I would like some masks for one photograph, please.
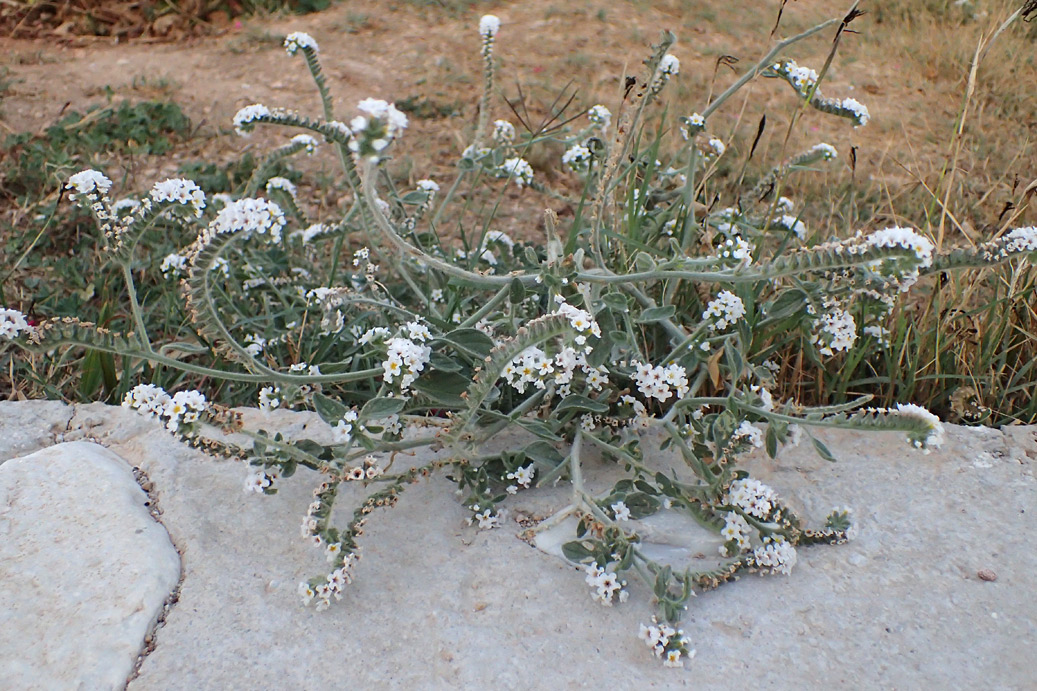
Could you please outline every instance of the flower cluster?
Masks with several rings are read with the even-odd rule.
[[[233,122],[236,133],[240,136],[247,137],[254,126],[254,122],[259,119],[264,117],[268,117],[272,114],[269,108],[262,104],[252,104],[239,109],[233,118]]]
[[[577,333],[575,339],[576,345],[585,346],[588,336],[601,337],[601,329],[589,312],[575,307],[569,304],[560,296],[556,296],[555,300],[559,304],[556,313],[567,317],[572,327]],[[590,352],[591,348],[587,346],[586,352]]]
[[[155,184],[150,192],[151,199],[157,203],[173,203],[190,207],[195,217],[200,218],[206,205],[204,193],[195,182],[187,179],[176,178],[162,181]]]
[[[680,62],[678,58],[671,54],[667,53],[661,58],[652,81],[650,88],[652,93],[658,93],[665,85],[669,81],[670,77],[677,75],[680,70]]]
[[[939,418],[924,407],[913,404],[902,404],[898,403],[893,410],[889,411],[902,416],[911,417],[922,421],[926,429],[924,436],[909,435],[909,440],[915,447],[924,449],[937,448],[943,444],[945,430]]]
[[[745,518],[737,512],[727,512],[724,517],[725,524],[720,533],[725,542],[718,548],[722,556],[730,556],[735,552],[747,550],[751,547],[749,537],[751,533],[751,528]]]
[[[625,581],[620,581],[614,572],[609,571],[601,567],[594,561],[584,567],[586,575],[585,582],[595,590],[591,594],[591,598],[605,606],[612,606],[615,600],[625,602],[628,597],[628,591],[624,590]]]
[[[684,367],[676,363],[672,363],[664,367],[632,361],[631,365],[635,366],[634,381],[639,391],[647,398],[654,398],[665,403],[675,392],[677,399],[683,399],[689,390],[687,375]]]
[[[811,152],[820,154],[825,161],[831,161],[838,157],[838,150],[833,146],[826,143],[820,143],[811,148]]]
[[[195,431],[195,424],[207,407],[207,401],[203,394],[195,390],[180,391],[171,396],[161,387],[151,384],[140,384],[127,392],[122,402],[123,407],[136,410],[143,414],[157,417],[164,422],[168,431],[191,437]]]
[[[819,74],[814,70],[807,67],[798,65],[794,60],[789,59],[775,64],[771,67],[775,72],[786,79],[799,91],[805,91],[814,85],[817,81]]]
[[[783,536],[775,534],[763,538],[763,544],[753,550],[752,560],[756,567],[763,573],[775,574],[780,573],[788,575],[797,561],[797,554],[794,545]]]
[[[348,147],[353,152],[374,162],[380,160],[383,151],[388,147],[392,140],[399,136],[408,125],[407,116],[392,104],[380,99],[368,98],[358,103],[357,107],[363,114],[353,118],[349,124],[353,137],[349,140]]]
[[[762,520],[766,519],[775,505],[777,498],[776,494],[772,488],[754,479],[746,477],[734,480],[730,485],[722,500],[723,504],[737,507],[748,514]]]
[[[187,263],[187,258],[177,253],[169,253],[163,260],[160,265],[160,269],[164,277],[168,278],[181,276],[186,273]]]
[[[13,339],[22,333],[29,333],[32,329],[23,313],[17,310],[0,307],[0,340],[9,340]]]
[[[805,240],[806,236],[806,227],[804,223],[795,216],[784,214],[774,219],[773,224],[778,227],[791,231],[798,239]]]
[[[516,136],[516,131],[514,125],[509,121],[499,119],[494,121],[494,128],[492,136],[494,140],[503,145],[510,145],[514,140]]]
[[[71,200],[75,200],[75,194],[81,194],[87,196],[90,201],[95,201],[94,196],[105,196],[110,190],[112,183],[110,179],[98,171],[92,169],[88,169],[75,174],[70,177],[66,186],[67,189],[74,189],[75,193],[69,195]]]
[[[732,443],[738,443],[745,442],[756,448],[762,448],[764,443],[763,438],[763,434],[760,429],[747,420],[743,420],[732,435]]]
[[[580,144],[575,144],[563,154],[562,159],[563,164],[568,166],[573,171],[579,173],[587,172],[592,156],[590,150],[586,147]]]
[[[609,127],[611,120],[611,113],[608,108],[603,105],[599,104],[590,108],[587,112],[587,116],[591,123],[599,129],[603,131]]]
[[[740,298],[729,291],[725,290],[720,292],[716,298],[708,303],[707,308],[703,314],[703,320],[709,321],[709,328],[715,332],[722,332],[746,315],[744,303]]]
[[[678,630],[664,623],[660,625],[654,616],[650,625],[640,624],[639,638],[652,650],[656,657],[663,658],[663,664],[668,667],[683,667],[682,655],[690,659],[695,654],[694,650],[688,650],[687,645],[690,641],[684,634],[683,630]]]
[[[415,322],[410,322],[405,325],[409,337],[397,337],[390,339],[387,343],[387,358],[382,364],[384,375],[383,379],[386,384],[392,384],[399,376],[401,392],[405,392],[418,377],[431,356],[431,348],[424,344],[431,339],[431,334],[425,326]]]
[[[302,32],[293,32],[286,37],[283,44],[288,55],[293,56],[300,50],[308,50],[318,54],[319,48],[317,43],[309,34]]]
[[[855,120],[855,127],[860,127],[866,125],[870,119],[870,114],[866,106],[855,99],[848,97],[841,100],[838,104],[841,108],[852,113]]]
[[[316,602],[315,609],[321,611],[329,609],[332,596],[337,600],[342,600],[342,590],[353,581],[352,571],[358,559],[357,553],[348,553],[344,558],[340,566],[326,576],[326,582],[315,585],[305,582],[299,583],[298,592],[303,601],[304,607]]]
[[[500,19],[494,15],[487,14],[481,17],[479,25],[479,32],[485,42],[492,42],[499,31],[500,27]]]
[[[354,433],[354,428],[361,433],[365,431],[364,426],[358,422],[359,416],[358,411],[354,409],[346,412],[333,428],[334,437],[335,443],[351,443]]]
[[[212,234],[234,233],[239,232],[247,239],[255,235],[262,235],[272,243],[280,243],[282,231],[286,223],[284,213],[278,205],[263,199],[246,198],[231,202],[219,212],[208,228],[208,232]]]
[[[343,477],[344,481],[359,481],[372,480],[383,474],[384,469],[378,465],[377,461],[373,455],[369,455],[364,458],[362,465],[353,467],[344,472]]]
[[[814,322],[815,328],[811,336],[811,342],[817,346],[820,354],[831,357],[836,352],[850,350],[856,342],[857,336],[857,330],[855,320],[850,313],[838,306],[831,306],[829,310],[817,317]]]
[[[279,190],[284,192],[294,198],[297,194],[297,187],[287,178],[276,176],[269,179],[265,186],[266,191],[269,193],[274,190]]]
[[[263,412],[268,412],[280,407],[283,401],[281,388],[274,386],[265,386],[260,389],[258,397],[258,407]]]
[[[501,177],[510,177],[521,188],[532,184],[533,180],[533,170],[529,163],[524,159],[517,157],[513,157],[505,160],[501,166]]]

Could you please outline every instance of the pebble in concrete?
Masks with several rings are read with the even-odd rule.
[[[127,462],[107,449],[92,443],[72,441],[0,464],[0,686],[9,689],[122,689],[133,670],[144,641],[180,577],[180,559],[165,529],[150,516],[147,495],[140,489]]]

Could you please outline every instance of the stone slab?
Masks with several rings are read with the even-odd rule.
[[[282,482],[275,497],[244,494],[245,469],[236,463],[214,461],[178,443],[149,420],[137,433],[124,432],[141,421],[125,410],[84,406],[76,417],[103,414],[107,421],[90,432],[151,475],[165,525],[184,554],[181,596],[129,689],[530,688],[914,688],[1033,688],[1037,655],[1037,555],[1029,541],[1037,526],[1036,430],[1032,427],[1001,431],[948,426],[945,448],[926,456],[908,447],[899,435],[834,432],[818,435],[840,459],[835,465],[819,459],[808,446],[783,451],[777,462],[757,457],[748,462],[752,474],[773,487],[808,519],[819,521],[833,505],[855,508],[861,537],[847,545],[802,549],[791,577],[749,577],[693,600],[684,627],[698,653],[684,670],[663,669],[635,634],[652,612],[648,588],[632,582],[630,601],[608,610],[593,602],[580,572],[516,539],[517,523],[486,533],[471,528],[450,483],[437,477],[409,488],[395,509],[371,517],[364,540],[364,554],[343,600],[322,613],[300,607],[295,585],[325,568],[322,556],[297,536],[317,476],[304,470]],[[510,503],[511,515],[548,515],[566,504],[565,488],[519,493]],[[265,418],[267,428],[311,434],[320,427],[309,415]],[[339,506],[352,507],[360,495],[344,495]],[[981,569],[997,574],[994,582],[979,578]],[[81,433],[74,418],[69,435]]]
[[[7,462],[0,466],[0,687],[7,689],[122,689],[133,670],[145,639],[180,577],[179,557],[165,529],[150,516],[147,496],[138,485],[127,462],[103,447],[84,442],[63,443]]]

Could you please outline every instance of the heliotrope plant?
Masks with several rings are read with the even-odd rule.
[[[71,176],[69,190],[94,216],[111,263],[124,276],[134,329],[120,334],[68,317],[31,324],[18,310],[0,309],[0,337],[33,352],[78,345],[172,369],[256,387],[260,408],[313,409],[333,428],[333,444],[242,428],[239,417],[192,390],[170,393],[148,382],[131,389],[123,405],[160,419],[168,430],[208,453],[242,459],[249,467],[245,490],[270,495],[300,464],[322,475],[300,530],[328,558],[328,570],[298,588],[304,601],[321,609],[346,596],[369,513],[395,504],[408,484],[439,470],[456,482],[478,529],[498,528],[508,496],[561,480],[572,484],[572,504],[533,531],[574,516],[578,529],[562,552],[582,568],[593,598],[604,605],[625,601],[630,577],[645,581],[659,608],[639,636],[667,666],[680,666],[693,651],[679,623],[694,592],[719,586],[744,572],[790,573],[801,545],[843,542],[854,535],[849,509],[836,509],[811,528],[770,488],[738,468],[739,455],[760,447],[770,454],[806,435],[825,458],[829,451],[808,432],[817,427],[896,431],[921,450],[939,445],[944,431],[938,418],[914,404],[875,410],[863,399],[842,406],[811,408],[771,395],[778,367],[769,358],[794,334],[810,358],[838,357],[866,338],[884,339],[884,322],[899,296],[924,273],[1010,261],[1037,252],[1037,228],[1017,228],[976,248],[937,253],[932,242],[912,228],[893,227],[817,244],[781,187],[791,174],[838,158],[836,148],[823,142],[775,166],[726,208],[705,207],[706,188],[727,145],[708,131],[710,115],[757,75],[783,78],[803,103],[863,127],[870,116],[862,103],[821,97],[818,73],[778,57],[782,50],[839,22],[828,21],[780,43],[708,107],[680,118],[672,152],[647,133],[650,108],[681,69],[666,33],[615,116],[599,104],[561,126],[519,134],[511,121],[491,121],[497,17],[487,16],[478,25],[485,77],[478,124],[446,193],[434,180],[394,181],[384,167],[407,128],[407,116],[384,99],[364,98],[348,122],[336,119],[313,37],[295,32],[284,41],[288,54],[303,56],[323,100],[320,117],[257,104],[240,109],[232,124],[245,137],[258,125],[304,129],[266,158],[240,198],[206,194],[190,179],[163,180],[141,199],[111,201],[111,180],[93,169]],[[528,161],[529,150],[549,140],[565,145],[560,164],[585,184],[571,221],[546,212],[539,240],[513,239],[490,212],[471,234],[456,232],[457,246],[441,241],[439,232],[461,217],[459,191],[497,194],[514,184],[536,205],[547,190]],[[721,565],[708,571],[683,570],[648,557],[636,521],[659,511],[682,511],[719,536]],[[323,139],[340,159],[354,202],[341,218],[309,219],[292,182],[264,172],[295,154],[314,154]],[[194,328],[194,339],[158,344],[148,334],[134,283],[136,271],[158,272],[180,290]],[[146,236],[161,223],[190,229],[196,240],[175,255],[148,258]],[[604,495],[588,492],[583,463],[589,451],[615,462],[625,475]],[[335,501],[346,483],[360,483],[369,493],[346,521],[334,521]],[[489,452],[486,441],[516,427],[529,437],[522,448]],[[391,458],[422,447],[435,452],[425,464],[393,470]],[[230,445],[212,427],[251,436],[249,448]],[[676,461],[666,473],[645,460],[662,448]],[[214,355],[239,366],[215,367]]]

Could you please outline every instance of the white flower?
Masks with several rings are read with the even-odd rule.
[[[746,441],[756,448],[762,448],[763,444],[763,432],[747,420],[743,420],[732,436],[732,440],[742,440]]]
[[[281,391],[278,387],[268,386],[262,388],[259,393],[258,405],[261,411],[268,412],[280,406],[282,402],[280,396]]]
[[[915,232],[913,229],[904,227],[892,227],[873,232],[865,238],[866,243],[875,247],[899,247],[912,250],[918,259],[921,267],[929,267],[932,263],[932,253],[935,247],[931,241]]]
[[[610,507],[613,512],[614,516],[617,521],[628,521],[631,516],[630,510],[622,500],[611,505]]]
[[[850,111],[854,114],[855,122],[855,127],[860,127],[866,125],[870,119],[870,114],[866,106],[865,106],[855,99],[847,97],[842,100],[839,105],[843,108]]]
[[[297,187],[287,178],[276,176],[269,179],[266,184],[265,188],[268,193],[276,189],[282,190],[294,198],[297,194]]]
[[[824,160],[829,161],[838,157],[838,153],[835,147],[826,143],[820,143],[812,147],[812,151],[816,151],[821,153]]]
[[[484,40],[492,40],[496,35],[500,28],[500,19],[494,15],[487,14],[481,17],[479,25],[479,32]]]
[[[493,139],[502,144],[509,144],[515,139],[516,133],[514,125],[508,121],[497,119],[494,123]]]
[[[187,179],[178,178],[161,181],[155,184],[150,193],[151,199],[157,203],[166,202],[190,206],[196,217],[201,217],[202,211],[206,206],[204,194],[195,182]]]
[[[10,340],[17,336],[23,332],[28,332],[32,330],[28,323],[24,314],[17,310],[0,307],[0,340],[6,339]]]
[[[160,269],[164,277],[168,278],[173,277],[178,277],[184,274],[187,264],[187,258],[176,253],[171,253],[163,259],[160,265]]]
[[[506,475],[506,479],[514,480],[517,485],[520,485],[525,488],[529,488],[531,482],[535,474],[535,465],[531,463],[528,466],[518,468],[513,472],[511,472]]]
[[[745,316],[746,312],[744,304],[740,298],[729,291],[725,290],[719,293],[716,299],[709,302],[703,314],[703,320],[710,320],[709,328],[715,332],[723,331]]]
[[[261,199],[248,198],[234,201],[224,207],[204,232],[211,234],[232,233],[240,232],[246,239],[256,234],[265,236],[271,243],[280,243],[281,233],[286,222],[284,214],[277,204]]]
[[[244,486],[244,492],[251,492],[263,494],[265,489],[271,486],[271,477],[261,471],[248,474]]]
[[[601,130],[606,130],[609,126],[611,119],[611,112],[603,105],[599,104],[590,108],[587,113],[588,119]]]
[[[857,336],[855,320],[851,314],[838,307],[833,307],[830,311],[819,316],[815,321],[816,330],[812,333],[811,342],[818,346],[818,352],[823,355],[831,356],[838,351],[848,351],[855,344]]]
[[[398,132],[404,130],[408,125],[407,115],[395,108],[395,105],[379,99],[367,98],[360,102],[357,106],[358,110],[366,113],[371,117],[383,121],[387,128],[390,136],[394,136]]]
[[[430,179],[423,179],[417,181],[416,185],[419,190],[427,192],[431,195],[440,190],[440,186],[434,181]]]
[[[924,422],[927,428],[927,432],[924,438],[910,438],[913,444],[918,447],[931,448],[939,447],[944,439],[944,428],[939,418],[924,407],[912,404],[903,404],[897,403],[893,412],[899,415],[918,419]]]
[[[531,184],[533,180],[533,171],[529,163],[522,158],[514,157],[505,160],[500,169],[508,176],[512,178],[519,187],[523,187]]]
[[[680,70],[680,62],[678,58],[671,54],[666,54],[661,58],[658,68],[659,73],[668,77],[678,74]]]
[[[488,508],[481,512],[476,512],[474,518],[477,520],[479,529],[488,530],[500,526],[500,518],[499,514],[494,514],[492,509]]]
[[[269,117],[271,113],[270,109],[264,105],[260,104],[252,104],[242,108],[237,112],[233,118],[233,124],[238,135],[243,136],[247,136],[254,126],[254,121],[262,117]]]
[[[564,153],[562,157],[562,162],[575,172],[587,172],[591,158],[591,153],[588,148],[580,144],[575,144]]]
[[[794,546],[781,535],[764,537],[762,545],[753,550],[753,560],[758,568],[764,573],[777,573],[790,574],[793,567],[797,561],[797,554]]]
[[[290,140],[292,144],[300,145],[304,147],[305,151],[308,155],[314,154],[318,146],[317,140],[311,135],[303,133],[293,136],[291,140]]]
[[[311,50],[315,53],[319,52],[319,48],[317,42],[309,35],[303,32],[293,32],[286,37],[284,41],[284,46],[288,55],[293,56],[301,49],[307,49]]]
[[[67,189],[74,189],[78,194],[91,195],[96,191],[103,195],[107,194],[110,189],[112,184],[111,180],[98,171],[92,169],[88,169],[75,174],[70,177],[66,186]],[[75,200],[75,194],[70,194],[70,199]]]
[[[775,224],[788,230],[794,233],[799,240],[804,240],[806,236],[806,227],[804,223],[796,217],[791,215],[786,214],[775,219]]]
[[[752,478],[743,478],[732,482],[723,498],[723,502],[728,505],[737,506],[747,513],[761,519],[766,519],[772,508],[777,498],[776,494],[772,488]]]

